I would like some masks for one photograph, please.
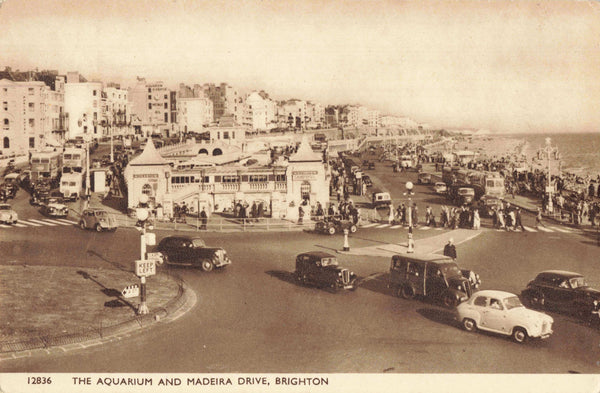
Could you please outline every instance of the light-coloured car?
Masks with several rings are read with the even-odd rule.
[[[456,319],[465,330],[472,332],[478,329],[510,336],[518,343],[523,343],[529,338],[548,338],[552,333],[553,318],[543,313],[525,308],[516,294],[495,290],[483,290],[476,293],[468,300],[458,305],[456,309]]]
[[[434,185],[434,191],[438,194],[443,194],[447,192],[447,187],[445,183],[443,182],[436,182]]]
[[[12,209],[11,205],[4,203],[0,203],[0,223],[9,224],[16,224],[18,220],[18,214]]]
[[[98,232],[107,231],[116,231],[118,226],[116,221],[114,217],[107,212],[106,210],[98,208],[88,208],[83,211],[80,220],[79,224],[82,229],[94,229]]]
[[[50,197],[45,202],[41,207],[40,211],[43,215],[54,218],[66,218],[69,210],[67,206],[63,202],[62,198]]]

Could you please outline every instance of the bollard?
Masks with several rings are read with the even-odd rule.
[[[408,246],[407,253],[414,253],[415,243],[413,237],[412,231],[412,227],[413,226],[409,227],[408,238]]]
[[[350,249],[349,245],[348,236],[349,231],[346,227],[344,230],[344,240],[343,251],[349,251]]]

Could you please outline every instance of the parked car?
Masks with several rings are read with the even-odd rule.
[[[553,318],[543,313],[525,308],[517,296],[508,292],[493,290],[482,290],[473,295],[469,300],[457,306],[455,319],[462,325],[465,330],[472,332],[478,329],[510,336],[518,343],[522,343],[531,338],[548,338],[552,333]]]
[[[472,295],[473,291],[479,287],[481,283],[479,275],[468,269],[460,269],[454,260],[449,257],[432,254],[423,257],[395,255],[391,259],[389,287],[393,289],[397,296],[410,300],[416,296],[425,296],[439,301],[447,307],[453,307],[466,300]]]
[[[587,284],[584,276],[578,273],[556,270],[550,270],[539,273],[534,280],[530,281],[525,289],[521,293],[522,298],[525,303],[531,307],[541,309],[547,308],[568,313],[573,313],[583,319],[587,320],[595,310],[597,305],[600,301],[600,291],[592,288]]]
[[[348,229],[350,233],[354,233],[357,231],[357,227],[352,221],[348,220],[343,220],[335,218],[327,218],[317,222],[315,226],[315,231],[322,233],[326,233],[330,235],[334,235],[336,233],[343,233],[344,229]]]
[[[335,291],[342,289],[355,290],[356,286],[357,275],[348,269],[339,266],[337,259],[333,255],[320,251],[312,251],[297,255],[296,260],[296,269],[294,273],[296,279],[304,284],[311,284],[316,286],[329,288]]]
[[[43,215],[54,218],[66,218],[68,214],[69,209],[64,203],[62,198],[54,197],[49,197],[41,206],[40,211]]]
[[[105,231],[116,231],[118,227],[116,219],[105,210],[100,208],[89,208],[83,210],[79,223],[79,226],[83,229],[94,229],[98,232]]]
[[[431,174],[424,172],[422,172],[418,174],[418,184],[431,184],[432,182],[432,178]]]
[[[170,236],[162,239],[155,250],[162,254],[163,262],[170,265],[200,267],[204,272],[209,272],[216,268],[223,268],[231,264],[231,260],[225,250],[219,247],[207,247],[204,241],[200,238],[187,236]]]
[[[442,182],[436,182],[434,185],[434,190],[436,193],[437,194],[444,194],[447,192],[447,188],[446,183]]]
[[[12,209],[11,205],[4,203],[0,203],[0,222],[6,224],[16,224],[18,220],[18,214]]]

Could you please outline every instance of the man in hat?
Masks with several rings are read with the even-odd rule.
[[[446,256],[450,257],[454,260],[456,260],[457,256],[457,254],[455,246],[453,243],[453,238],[449,238],[448,242],[444,248],[443,255]]]

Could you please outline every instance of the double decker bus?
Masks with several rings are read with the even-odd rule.
[[[71,147],[66,147],[62,154],[62,172],[59,190],[63,195],[66,200],[77,200],[81,194],[83,186],[83,178],[85,174],[85,167],[86,153],[85,148],[73,146]]]
[[[29,160],[31,174],[30,175],[31,182],[35,183],[36,181],[46,180],[55,183],[59,179],[61,171],[61,153],[52,151],[53,152],[35,152],[31,153],[30,162]]]

